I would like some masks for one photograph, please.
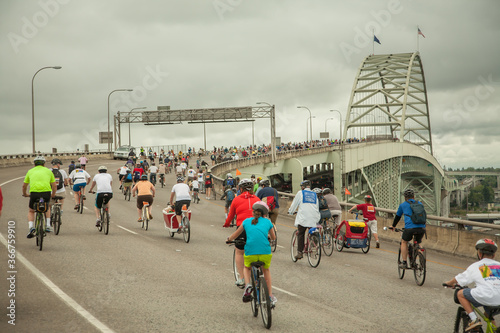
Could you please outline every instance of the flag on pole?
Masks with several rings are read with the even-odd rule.
[[[420,35],[424,37],[425,39],[425,36],[418,27],[418,35]]]
[[[237,176],[241,175],[241,173],[237,168],[236,170],[236,174]]]
[[[350,195],[351,195],[350,191],[346,188],[345,189],[345,194]]]
[[[381,45],[381,43],[378,38],[374,35],[374,42],[376,42]]]

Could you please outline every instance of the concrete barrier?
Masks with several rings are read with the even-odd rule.
[[[72,160],[77,161],[78,158],[83,155],[80,153],[47,153],[43,154],[23,154],[1,155],[0,158],[0,168],[19,166],[29,165],[33,164],[34,158],[39,155],[44,156],[47,161],[46,165],[50,165],[50,161],[55,158],[60,158],[64,165],[68,165]],[[113,159],[113,153],[103,152],[89,152],[84,154],[88,158],[91,163],[92,160]]]

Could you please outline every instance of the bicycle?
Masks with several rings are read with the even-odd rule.
[[[335,244],[334,233],[333,229],[329,222],[328,223],[329,219],[323,219],[321,223],[321,228],[319,228],[321,241],[321,244],[324,254],[328,256],[331,256],[333,252]]]
[[[186,243],[189,243],[190,239],[190,224],[189,213],[188,209],[186,205],[182,205],[182,213],[181,224],[178,231],[183,233],[183,238]]]
[[[150,174],[150,182],[154,185],[152,186],[156,186],[156,174]]]
[[[82,191],[83,187],[79,187],[79,191],[77,192],[78,196],[78,200],[79,202],[77,212],[78,213],[82,214],[83,212],[84,207],[83,202],[84,204],[84,198],[85,200],[83,193],[82,195]]]
[[[240,280],[242,280],[242,275],[244,274],[240,274],[238,271],[236,263],[236,247],[233,252],[233,256],[232,265],[235,282],[237,282]],[[234,217],[229,226],[230,227],[236,227],[236,217]],[[245,286],[244,284],[242,285],[237,285],[239,284],[235,285],[242,290]],[[243,246],[245,242],[242,240],[238,240],[239,243],[240,241]]]
[[[303,255],[307,254],[308,261],[311,267],[315,268],[319,265],[321,258],[321,243],[318,228],[309,228],[304,244]],[[297,238],[298,230],[295,230],[292,235],[291,242],[291,257],[293,262],[299,260],[295,258],[298,252],[298,245]]]
[[[200,199],[199,200],[199,195],[198,191],[194,191],[193,189],[193,200],[191,200],[195,203],[199,203]]]
[[[251,262],[251,276],[252,294],[251,307],[253,316],[257,317],[260,308],[262,318],[264,326],[268,329],[272,326],[272,311],[275,307],[272,303],[269,292],[268,288],[262,269],[264,262],[261,261]],[[233,244],[244,245],[246,241],[240,240],[235,240],[233,241],[227,241],[226,244]]]
[[[273,240],[269,239],[270,244],[271,248],[271,251],[274,253],[276,251],[277,245],[277,229],[275,224],[273,224],[273,228],[275,235],[275,239]]]
[[[420,247],[416,240],[416,235],[413,236],[413,242],[408,242],[408,261],[409,267],[405,268],[401,268],[400,265],[402,262],[401,251],[401,247],[399,248],[398,257],[398,273],[399,279],[404,279],[405,270],[414,270],[414,275],[415,281],[418,286],[422,286],[424,284],[426,276],[426,262],[425,249],[422,247]],[[393,228],[397,232],[402,232],[406,229]],[[388,229],[387,227],[384,227],[384,231]]]
[[[124,199],[130,201],[131,195],[132,182],[126,182],[128,183],[123,183],[122,191],[124,195]]]
[[[58,202],[64,198],[62,197],[58,197],[57,195],[54,199],[54,202],[51,207],[51,222],[54,228],[54,235],[58,235],[60,231],[61,221],[61,203]]]
[[[148,211],[149,203],[147,202],[143,202],[142,213],[142,224],[141,228],[145,229],[146,231],[148,230],[149,214],[149,209]]]
[[[44,198],[40,198],[35,202],[34,206],[36,214],[35,219],[35,228],[36,244],[39,248],[39,251],[42,251],[43,244],[43,240],[45,235],[46,225],[45,213],[49,204],[42,199]]]
[[[162,188],[164,187],[165,183],[164,174],[160,174],[159,176],[159,180]]]
[[[104,229],[104,234],[108,236],[109,230],[109,210],[108,203],[110,199],[110,197],[108,200],[109,194],[105,192],[104,196],[102,206],[100,210],[100,223],[98,227],[99,232],[102,232]],[[93,192],[91,193],[95,193],[97,192]]]
[[[464,333],[466,328],[468,327],[469,317],[462,306],[461,306],[457,296],[458,290],[467,288],[467,286],[463,287],[458,285],[451,287],[443,283],[444,288],[449,288],[455,289],[454,298],[455,303],[460,305],[457,309],[454,326],[454,333]],[[486,325],[486,329],[485,333],[495,333],[500,331],[500,327],[498,327],[493,323],[494,319],[494,316],[500,314],[500,307],[489,307],[491,310],[489,316],[478,308],[471,304],[472,308],[478,317],[480,317]],[[472,332],[484,332],[483,327],[478,327],[477,329],[469,331]]]

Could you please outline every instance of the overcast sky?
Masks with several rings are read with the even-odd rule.
[[[149,111],[168,104],[173,109],[255,106],[257,102],[275,103],[277,112],[277,134],[284,142],[305,140],[308,111],[295,108],[303,104],[312,110],[314,139],[324,130],[326,118],[335,117],[327,123],[328,130],[338,137],[338,116],[328,110],[340,109],[344,120],[357,69],[365,57],[372,53],[371,28],[382,44],[375,44],[375,54],[404,53],[417,51],[417,24],[426,38],[420,37],[419,47],[425,72],[435,155],[444,167],[500,167],[500,1],[433,0],[425,1],[332,1],[241,0],[83,1],[59,0],[22,1],[2,0],[0,4],[1,59],[0,66],[1,91],[0,154],[31,152],[31,81],[36,71],[45,66],[62,66],[61,70],[45,69],[35,77],[35,103],[36,149],[42,151],[72,151],[88,143],[91,149],[106,149],[107,145],[98,145],[98,132],[107,130],[107,95],[115,89],[132,88],[134,92],[116,92],[111,95],[111,115],[145,105]],[[132,146],[180,144],[203,147],[203,125],[147,126],[132,123]],[[250,144],[252,139],[251,123],[207,124],[207,147]],[[257,144],[270,142],[268,118],[255,121],[255,140]],[[125,124],[121,142],[128,144],[128,128]]]

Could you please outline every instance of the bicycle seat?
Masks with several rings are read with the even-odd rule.
[[[149,203],[147,202],[143,202],[143,206],[149,206]]]
[[[253,262],[252,261],[251,266],[256,267],[258,268],[263,266],[264,264],[265,266],[265,263],[261,261],[255,261],[257,262]]]
[[[60,196],[56,196],[52,199],[57,200],[61,200],[65,198]]]

